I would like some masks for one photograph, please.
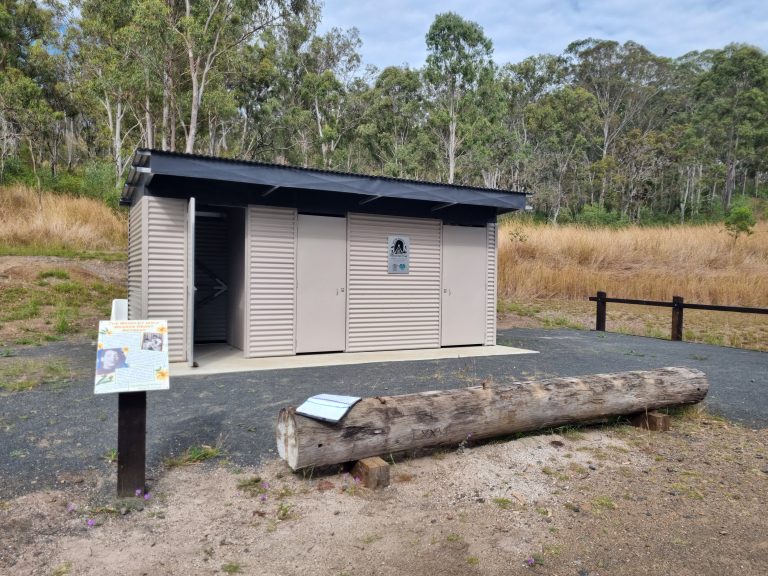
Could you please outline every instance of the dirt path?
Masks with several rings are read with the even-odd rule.
[[[671,433],[649,433],[625,426],[566,431],[561,435],[542,435],[405,459],[391,468],[392,486],[379,492],[366,491],[345,473],[318,477],[291,473],[281,462],[271,461],[256,472],[223,461],[171,470],[152,486],[149,499],[120,502],[100,500],[98,489],[87,481],[64,491],[34,493],[3,503],[0,509],[0,572],[9,574],[146,575],[184,575],[238,573],[258,575],[498,575],[507,574],[590,575],[762,575],[768,573],[768,430],[754,431],[708,417],[676,418]]]

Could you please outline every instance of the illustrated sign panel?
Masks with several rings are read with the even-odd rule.
[[[95,394],[142,391],[163,390],[169,389],[168,331],[166,320],[127,320],[123,321],[100,321],[99,326],[95,378]]]
[[[388,236],[388,273],[393,274],[409,274],[410,240],[408,236]]]

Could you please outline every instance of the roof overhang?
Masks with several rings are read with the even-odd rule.
[[[456,205],[478,206],[494,208],[500,213],[525,209],[527,194],[520,192],[375,176],[302,168],[268,163],[239,161],[210,157],[141,149],[136,152],[120,201],[121,205],[130,205],[136,191],[147,187],[155,176],[192,178],[203,180],[255,185],[254,202],[260,197],[279,193],[280,189],[297,189],[352,194],[359,195],[361,204],[375,201],[380,198],[395,198],[405,200],[417,200],[435,203],[437,208]]]

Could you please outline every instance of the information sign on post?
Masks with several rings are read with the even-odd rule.
[[[95,394],[163,390],[169,389],[168,328],[166,320],[125,320],[123,321],[99,321],[99,328],[94,389]]]
[[[145,482],[147,391],[169,389],[168,329],[166,320],[112,320],[99,322],[99,327],[94,385],[95,394],[118,393],[118,421],[117,494],[121,497],[137,495],[145,490]]]

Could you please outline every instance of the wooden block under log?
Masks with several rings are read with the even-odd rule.
[[[666,431],[670,430],[671,424],[671,419],[669,415],[661,413],[657,411],[639,413],[630,418],[630,423],[634,426],[653,431]]]
[[[353,468],[352,475],[355,478],[359,478],[362,485],[370,489],[382,488],[389,486],[389,465],[381,457],[370,457],[358,461]]]

